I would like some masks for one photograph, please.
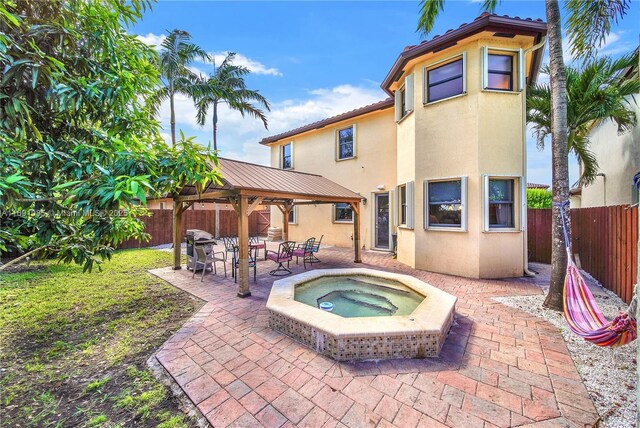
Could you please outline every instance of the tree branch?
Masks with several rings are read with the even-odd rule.
[[[49,246],[47,245],[35,249],[28,252],[4,264],[0,265],[0,272],[6,269],[10,266],[17,264],[26,259],[33,254],[34,254],[44,249],[49,248]]]

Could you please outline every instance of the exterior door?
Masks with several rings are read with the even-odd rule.
[[[384,249],[390,249],[390,214],[389,193],[377,193],[375,196],[375,248]]]

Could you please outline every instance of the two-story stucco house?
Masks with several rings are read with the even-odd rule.
[[[525,95],[526,85],[535,80],[540,65],[547,26],[543,21],[484,14],[472,22],[415,46],[408,46],[400,54],[380,86],[391,98],[343,114],[264,139],[260,142],[271,147],[271,166],[320,174],[362,195],[364,204],[361,208],[361,241],[367,249],[391,251],[397,233],[397,259],[414,268],[469,277],[492,278],[521,276],[526,268],[526,196]],[[324,235],[323,243],[346,247],[352,245],[352,211],[347,205],[302,205],[294,208],[289,217],[289,240],[302,241],[308,237]],[[276,208],[272,212],[272,225],[282,224],[282,214]]]
[[[590,148],[598,160],[599,172],[594,182],[588,185],[575,187],[571,192],[571,208],[585,208],[602,206],[625,205],[638,203],[638,189],[633,183],[633,177],[640,173],[640,124],[636,125],[630,132],[619,134],[617,124],[609,119],[591,131],[589,136]],[[621,79],[635,80],[639,79],[639,68],[637,65],[628,69],[621,75]],[[640,107],[638,95],[629,96],[627,100],[630,106],[635,107],[636,117],[640,122]]]

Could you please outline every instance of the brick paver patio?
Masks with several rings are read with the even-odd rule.
[[[269,261],[259,262],[257,283],[251,282],[252,296],[245,299],[236,298],[237,288],[231,278],[206,274],[203,284],[187,270],[155,269],[151,273],[204,300],[207,304],[157,351],[157,359],[214,427],[294,426],[309,427],[480,427],[534,426],[538,427],[593,426],[598,416],[558,330],[546,321],[495,302],[493,296],[540,294],[540,288],[528,280],[474,280],[414,270],[394,261],[388,253],[363,252],[363,262],[360,266],[411,274],[458,297],[456,321],[438,359],[408,359],[373,362],[337,363],[270,329],[265,305],[274,278],[267,274],[275,265]],[[351,250],[324,247],[319,255],[323,262],[317,268],[353,267]],[[303,271],[302,265],[291,264],[295,273]]]

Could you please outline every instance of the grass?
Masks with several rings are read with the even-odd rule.
[[[195,424],[181,412],[169,389],[155,379],[146,368],[146,360],[202,303],[149,274],[145,270],[168,265],[169,253],[153,250],[129,250],[117,252],[111,261],[103,263],[101,271],[83,275],[81,267],[46,261],[15,272],[0,274],[0,411],[0,426],[83,426],[87,427],[156,426],[167,428],[189,427]]]

